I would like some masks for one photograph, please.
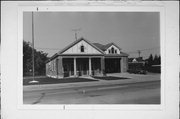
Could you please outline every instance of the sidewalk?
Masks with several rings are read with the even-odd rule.
[[[23,79],[33,79],[33,76],[25,76],[27,77],[23,77]],[[34,76],[37,78],[45,78],[47,76]]]
[[[117,80],[102,80],[90,82],[85,82],[69,83],[53,84],[34,85],[24,86],[23,87],[23,91],[30,91],[43,90],[60,89],[72,88],[83,87],[94,86],[98,86],[102,85],[101,86],[117,84],[122,85],[135,83],[146,82],[160,81],[160,75],[153,75],[155,74],[145,75],[132,74],[124,73],[117,73],[113,74],[108,74],[108,76],[121,76],[126,77],[131,79]]]

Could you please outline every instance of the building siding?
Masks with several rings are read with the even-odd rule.
[[[58,71],[58,75],[57,73],[58,77],[58,78],[62,78],[63,76],[63,66],[62,57],[60,55],[58,58],[58,63],[57,61],[58,65],[57,63]]]
[[[90,45],[86,42],[82,40],[83,41],[81,41],[67,50],[63,53],[61,54],[103,54],[100,52],[96,49]],[[84,52],[81,52],[80,49],[80,47],[83,45],[85,48]]]
[[[122,57],[121,60],[121,72],[127,72],[128,68],[128,58],[126,57]]]

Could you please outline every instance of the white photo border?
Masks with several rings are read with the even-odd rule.
[[[36,7],[39,7],[41,10],[46,8],[46,6],[50,7],[54,6],[61,7],[65,6],[69,7],[74,6],[82,6],[81,8],[86,6],[91,7],[91,5],[85,4],[83,5],[78,2],[68,5],[68,2],[62,1],[63,2],[45,1],[38,2],[26,1],[27,2],[19,1],[2,1],[1,4],[1,117],[5,119],[48,119],[53,117],[53,119],[57,119],[61,118],[66,119],[80,119],[84,118],[89,119],[107,119],[111,118],[116,119],[129,119],[133,118],[142,119],[179,119],[179,70],[180,66],[179,57],[179,1],[154,1],[148,2],[144,1],[134,2],[120,2],[116,1],[113,3],[112,1],[108,2],[107,0],[107,5],[103,2],[99,6],[121,8],[129,8],[134,7],[138,9],[147,8],[153,8],[152,10],[160,11],[161,15],[161,29],[160,33],[161,41],[162,68],[161,83],[161,105],[158,107],[154,107],[154,105],[150,105],[146,106],[133,105],[134,107],[130,105],[115,105],[112,107],[107,105],[108,109],[105,109],[104,105],[95,105],[96,107],[95,109],[93,105],[89,105],[89,110],[86,105],[68,105],[64,106],[69,108],[62,109],[63,105],[23,105],[21,102],[21,97],[22,85],[18,85],[23,82],[19,80],[22,79],[21,73],[22,69],[22,50],[21,51],[22,41],[22,36],[19,36],[19,31],[23,30],[18,26],[22,26],[22,23],[18,20],[22,20],[21,13],[22,9],[32,11],[36,11]],[[97,6],[101,2],[94,2],[92,6]]]
[[[119,7],[115,6],[77,6],[79,5],[73,6],[44,6],[37,5],[33,6],[19,6],[18,9],[18,79],[17,84],[18,90],[17,94],[18,98],[18,109],[58,109],[62,110],[67,109],[65,110],[72,109],[85,109],[90,110],[88,109],[99,110],[97,109],[104,110],[102,109],[108,110],[112,109],[112,110],[116,109],[121,110],[129,110],[127,111],[134,110],[161,110],[164,108],[165,104],[165,70],[165,55],[166,51],[165,44],[165,15],[165,8],[162,6],[123,6]],[[104,105],[98,104],[91,104],[93,105],[85,104],[81,105],[75,104],[57,104],[53,105],[49,104],[37,105],[27,104],[23,104],[23,87],[22,83],[23,77],[22,73],[23,71],[22,66],[23,68],[22,60],[22,56],[23,56],[22,52],[23,34],[23,12],[32,12],[32,11],[36,12],[159,12],[160,18],[160,45],[161,63],[162,61],[161,70],[161,85],[160,89],[161,89],[160,95],[161,99],[160,104],[151,105],[147,104],[118,104],[102,104]],[[38,7],[38,11],[37,11],[37,7]]]

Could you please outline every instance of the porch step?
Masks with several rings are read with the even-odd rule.
[[[88,75],[84,75],[82,76],[78,76],[81,78],[85,78],[92,79],[96,79]]]

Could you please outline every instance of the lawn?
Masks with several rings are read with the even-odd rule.
[[[130,79],[125,77],[121,77],[109,76],[94,76],[93,78],[97,79],[106,80],[119,80]]]
[[[23,85],[34,85],[47,84],[51,84],[64,83],[68,83],[83,82],[97,81],[99,80],[95,80],[84,78],[67,78],[59,79],[46,77],[44,78],[35,78],[36,81],[39,81],[39,83],[28,83],[33,80],[31,79],[33,78],[25,79],[23,81]]]

